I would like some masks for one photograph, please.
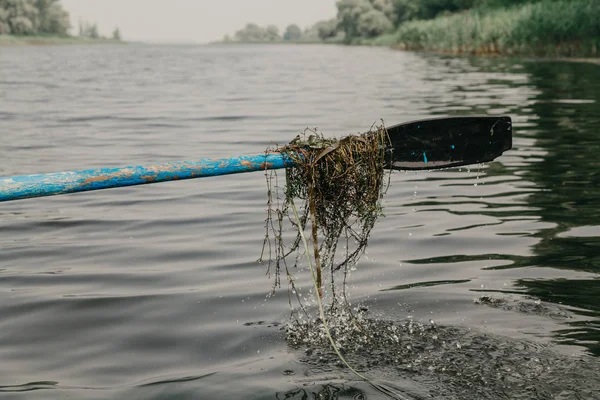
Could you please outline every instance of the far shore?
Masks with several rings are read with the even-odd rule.
[[[26,35],[21,36],[13,35],[0,35],[0,46],[11,46],[34,45],[46,45],[81,44],[125,44],[128,42],[105,38],[94,39],[71,36],[48,36]]]

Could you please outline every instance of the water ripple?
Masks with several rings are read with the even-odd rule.
[[[509,343],[518,345],[519,356],[529,357],[544,347],[563,353],[555,367],[575,365],[581,353],[600,354],[598,297],[600,202],[600,162],[597,156],[600,91],[596,66],[580,63],[536,63],[518,59],[454,57],[394,51],[382,48],[334,46],[98,46],[3,47],[0,57],[4,77],[0,81],[0,116],[2,127],[0,174],[11,175],[263,153],[267,147],[287,143],[309,126],[334,137],[364,131],[383,118],[387,125],[434,116],[478,114],[510,114],[515,122],[514,149],[487,165],[421,172],[395,172],[384,204],[386,217],[374,228],[367,254],[351,275],[350,297],[393,325],[409,317],[415,321],[439,321],[453,341],[462,336],[472,341],[472,348],[429,353],[406,348],[423,344],[423,338],[404,338],[402,354],[436,361],[435,368],[420,375],[375,363],[377,356],[358,356],[353,360],[413,398],[449,398],[444,394],[462,392],[465,379],[439,372],[453,360],[469,360],[464,370],[490,380],[490,360],[506,366],[520,365]],[[290,313],[285,288],[271,296],[272,278],[257,261],[264,236],[266,193],[264,173],[253,173],[29,200],[0,206],[0,392],[35,392],[35,398],[298,398],[306,396],[377,398],[380,394],[335,366],[317,361],[287,344],[282,328]],[[507,398],[524,391],[505,387],[496,393],[476,378],[468,389],[486,399]],[[591,389],[594,372],[568,368],[567,373],[543,371],[546,377],[586,381],[581,390]],[[538,302],[542,310],[566,309],[570,318],[554,318],[535,312]],[[491,307],[473,303],[473,296],[492,296],[505,306]],[[541,399],[550,389],[529,381]],[[330,359],[329,347],[311,349]],[[302,289],[307,270],[296,270]]]

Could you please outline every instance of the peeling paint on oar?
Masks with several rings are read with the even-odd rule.
[[[25,175],[0,178],[0,202],[21,199],[73,193],[112,188],[188,179],[232,174],[256,171],[268,169],[278,169],[295,166],[293,161],[279,153],[218,159],[203,159],[196,161],[185,161],[165,163],[146,166],[132,166],[117,168],[106,168],[70,171],[45,174]]]

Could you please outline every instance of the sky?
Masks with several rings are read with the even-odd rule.
[[[313,24],[319,20],[333,18],[336,14],[335,0],[157,0],[60,0],[64,8],[69,12],[73,28],[71,33],[76,33],[80,19],[92,23],[97,23],[101,35],[109,36],[116,27],[120,29],[123,39],[131,41],[201,43],[222,39],[226,34],[232,35],[247,23],[252,22],[262,25],[273,24],[279,26],[282,33],[288,24],[294,23],[304,28]]]

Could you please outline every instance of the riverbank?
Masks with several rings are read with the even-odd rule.
[[[0,35],[0,46],[7,45],[5,46],[34,45],[56,45],[79,44],[125,44],[126,42],[110,39],[94,39],[71,36],[49,36],[27,35],[20,36],[14,35]]]
[[[579,58],[599,58],[600,52],[600,0],[533,0],[527,2],[512,0],[509,6],[480,6],[450,13],[449,9],[430,19],[424,11],[420,14],[422,19],[409,19],[401,23],[396,27],[376,36],[371,36],[357,33],[359,28],[349,29],[347,25],[352,21],[341,20],[338,12],[337,34],[324,40],[318,40],[311,36],[311,40],[298,39],[291,41],[281,40],[224,41],[220,44],[294,43],[298,44],[319,43],[375,46],[387,46],[400,50],[422,51],[453,54],[496,55],[513,55],[554,58],[558,57]],[[415,6],[418,11],[418,1]],[[488,4],[501,4],[492,2]]]
[[[250,41],[243,41],[231,40],[229,41],[215,41],[207,43],[210,45],[290,45],[323,44],[344,44],[341,42],[326,41],[314,40],[290,40],[262,41],[258,40]]]
[[[407,50],[424,50],[444,53],[490,55],[525,55],[555,57],[597,57],[600,52],[600,2],[585,0],[544,0],[540,2],[507,8],[489,9],[476,9],[428,20],[418,20],[406,22],[399,27],[395,34],[373,40],[374,44],[389,44],[396,49]]]

